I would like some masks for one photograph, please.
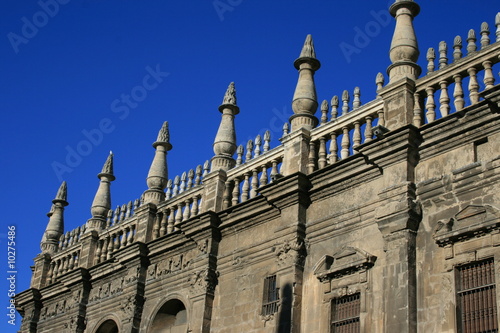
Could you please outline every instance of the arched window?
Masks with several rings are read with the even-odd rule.
[[[117,324],[112,320],[106,320],[103,324],[102,323],[96,332],[97,333],[117,333],[119,332]]]
[[[160,309],[157,313],[152,323],[150,333],[179,333],[187,331],[188,324],[186,308],[182,302],[176,299],[174,299],[166,302]]]

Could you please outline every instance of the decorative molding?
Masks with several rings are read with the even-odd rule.
[[[437,244],[442,247],[486,234],[496,230],[500,229],[500,210],[497,208],[490,205],[468,205],[454,216],[448,220],[439,220],[435,228],[433,236]]]
[[[219,273],[211,269],[202,269],[204,270],[199,270],[190,274],[187,281],[190,286],[190,292],[194,295],[207,292],[211,294],[215,291],[215,288],[218,283],[218,279]]]
[[[282,244],[275,245],[275,249],[277,260],[278,267],[287,267],[293,265],[303,267],[305,260],[306,247],[304,242],[294,239],[289,240],[285,240]]]
[[[332,255],[324,255],[316,265],[313,270],[316,277],[322,282],[343,277],[344,276],[352,274],[359,271],[365,270],[373,266],[377,258],[377,257],[354,247],[346,246],[341,248]]]

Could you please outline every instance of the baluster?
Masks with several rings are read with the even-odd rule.
[[[168,209],[164,209],[162,213],[163,213],[162,216],[160,230],[160,237],[165,235],[167,231],[168,215]]]
[[[241,198],[241,202],[245,202],[248,199],[249,195],[249,179],[250,175],[249,173],[245,173],[244,177],[245,177],[243,182],[242,189]]]
[[[239,179],[235,177],[234,181],[234,185],[232,193],[232,205],[235,205],[239,203],[240,191],[239,187],[240,183]]]
[[[108,209],[106,224],[106,228],[109,228],[111,226],[113,218],[113,211],[111,208],[109,211]]]
[[[254,157],[256,157],[260,156],[261,150],[261,146],[262,142],[261,137],[260,135],[257,135],[255,141]]]
[[[183,172],[181,176],[181,181],[179,189],[179,193],[183,193],[186,189],[186,186],[187,176],[186,172]]]
[[[160,212],[156,215],[155,219],[152,233],[153,235],[153,239],[160,237],[161,222],[162,218],[162,213]]]
[[[373,134],[372,131],[372,116],[366,116],[365,119],[366,123],[364,135],[365,137],[365,143],[370,142],[372,139]]]
[[[481,40],[480,38],[481,50],[490,44],[490,36],[489,38],[490,33],[489,26],[487,22],[483,22],[481,25]]]
[[[353,92],[354,97],[353,102],[353,111],[361,106],[361,102],[360,97],[361,95],[359,86],[354,88],[354,94]]]
[[[417,91],[414,95],[414,108],[413,115],[414,113],[413,120],[413,124],[417,127],[423,126],[422,125],[423,123],[422,110],[420,98],[420,95]]]
[[[182,221],[182,211],[183,203],[181,202],[182,203],[178,203],[175,217],[174,228],[175,230],[179,230],[178,226]]]
[[[454,63],[462,58],[462,40],[461,36],[456,36],[454,40],[454,42],[453,49],[454,47],[453,55]]]
[[[174,184],[172,193],[172,197],[174,197],[179,194],[180,182],[180,178],[178,175],[174,177]]]
[[[349,131],[348,127],[343,127],[342,129],[343,133],[343,137],[341,143],[342,148],[341,151],[341,159],[344,159],[348,157],[349,155],[349,148],[350,144],[349,135]]]
[[[113,225],[117,225],[115,224],[119,223],[120,214],[121,210],[120,206],[117,206],[114,212],[113,221]]]
[[[237,149],[237,155],[236,166],[238,166],[242,164],[243,160],[244,149],[243,145],[239,145]]]
[[[384,73],[379,72],[376,77],[376,85],[377,87],[376,90],[378,96],[379,91],[382,89],[385,82],[385,78],[383,74]]]
[[[449,114],[450,106],[449,104],[450,100],[448,92],[447,84],[448,83],[444,80],[439,83],[441,88],[440,99],[439,98],[440,106],[440,112],[442,117],[444,117],[448,115]]]
[[[201,184],[201,179],[203,171],[203,170],[201,165],[197,165],[195,173],[196,173],[195,184],[196,186]]]
[[[338,115],[339,97],[336,94],[335,96],[333,96],[330,103],[331,105],[331,120],[332,120],[336,119]]]
[[[314,141],[310,141],[309,145],[308,166],[307,164],[308,169],[308,173],[312,173],[313,172],[316,170],[316,145]]]
[[[120,235],[119,231],[114,233],[114,241],[113,252],[115,252],[120,249],[121,241]]]
[[[381,110],[380,108],[378,112],[377,110],[378,118],[378,125],[383,126],[385,126],[384,109],[385,108],[381,108]]]
[[[288,133],[289,135],[289,125],[288,123],[284,123],[282,130],[283,132],[283,137],[287,135]]]
[[[252,159],[252,153],[254,145],[253,146],[253,141],[250,139],[247,143],[246,147],[247,153],[246,151],[245,162],[247,162]]]
[[[134,211],[135,211],[140,207],[140,203],[141,204],[139,199],[136,199],[134,202]]]
[[[121,247],[125,247],[129,244],[128,239],[129,227],[125,227],[125,228],[122,232],[122,243]],[[158,229],[158,234],[157,239],[159,236],[159,231]]]
[[[127,205],[127,214],[126,216],[127,218],[133,215],[132,210],[133,206],[131,201],[129,201]]]
[[[445,41],[441,41],[439,44],[439,51],[440,55],[439,62],[439,69],[441,69],[447,66],[448,62],[447,53],[447,45]]]
[[[169,234],[173,232],[174,231],[175,217],[175,206],[170,208],[169,209],[169,214],[167,226],[167,233]]]
[[[69,271],[73,269],[74,265],[74,258],[71,253],[69,256],[68,254],[66,261],[67,259],[68,264],[67,265],[67,271]]]
[[[126,203],[125,205],[124,203],[121,208],[120,218],[120,222],[124,221],[125,220],[125,216],[127,212],[126,213],[127,207]]]
[[[103,241],[103,246],[101,254],[100,262],[102,262],[106,260],[107,259],[108,247],[108,238],[105,238]]]
[[[107,249],[107,259],[109,260],[112,256],[112,255],[114,248],[114,235],[110,235],[109,238],[109,243]]]
[[[127,240],[128,244],[132,244],[134,240],[135,225],[131,225],[129,229],[130,230],[128,234]]]
[[[267,130],[264,135],[264,144],[263,149],[264,153],[268,152],[270,150],[270,146],[271,134],[269,130]]]
[[[500,12],[496,14],[495,20],[495,24],[497,28],[496,31],[496,41],[499,42],[500,42]]]
[[[47,276],[48,285],[49,283],[50,285],[53,281],[54,269],[55,263],[52,262],[49,266],[49,270]]]
[[[453,95],[454,99],[454,103],[456,111],[459,111],[463,109],[465,105],[464,94],[462,86],[462,78],[460,74],[454,74],[453,78],[455,82],[455,86]]]
[[[75,230],[72,230],[70,233],[70,237],[68,241],[68,247],[73,245],[75,241]]]
[[[360,124],[359,120],[355,120],[357,121],[354,121],[354,125],[353,140],[353,149],[361,144],[361,135]]]
[[[202,177],[204,178],[210,171],[210,163],[207,159],[207,162],[206,160],[203,166],[203,173]]]
[[[58,271],[59,267],[57,266],[59,266],[58,261],[53,264],[54,265],[53,272],[52,276],[51,283],[54,282],[58,275]]]
[[[319,169],[320,169],[324,168],[327,164],[327,160],[326,145],[326,138],[324,137],[320,137],[319,141],[318,158],[318,165]]]
[[[435,119],[435,105],[436,107],[434,100],[434,88],[432,87],[427,87],[425,90],[427,94],[427,98],[426,107],[427,110],[426,114],[427,122],[429,123],[434,121]]]
[[[190,212],[191,206],[190,208],[191,200],[192,199],[186,199],[185,201],[185,205],[183,215],[183,221],[185,221],[189,219],[190,217]]]
[[[329,148],[329,163],[332,164],[333,164],[338,161],[338,157],[337,134],[334,132],[330,134],[331,136]]]
[[[103,241],[101,240],[97,240],[97,246],[96,250],[95,257],[96,264],[100,263],[102,251]]]
[[[191,216],[195,216],[198,215],[199,211],[199,205],[198,200],[199,200],[198,196],[195,196],[193,199],[191,210]]]
[[[193,169],[190,169],[188,172],[188,178],[187,185],[187,189],[189,189],[193,187],[194,180],[195,174]]]
[[[343,105],[342,108],[342,115],[346,115],[348,113],[349,109],[349,103],[350,99],[349,92],[346,90],[344,90],[342,96]]]
[[[250,194],[249,198],[253,198],[257,196],[258,184],[258,170],[253,168],[252,173],[251,185]]]
[[[484,77],[483,81],[485,85],[485,90],[488,89],[492,88],[494,86],[495,80],[492,69],[492,62],[488,60],[486,62],[485,60],[482,64],[484,68]]]
[[[231,186],[233,182],[230,180],[226,180],[225,185],[223,196],[223,209],[226,209],[230,207],[231,206],[231,202],[232,188]]]
[[[263,165],[261,168],[261,175],[259,181],[259,186],[261,187],[267,185],[268,183],[267,169],[266,165]]]
[[[434,72],[435,67],[434,62],[434,61],[436,57],[434,48],[429,48],[426,55],[426,58],[428,62],[427,68],[427,72],[428,74]]]
[[[167,181],[166,190],[166,200],[169,200],[172,196],[172,186],[173,184],[172,179],[170,179]]]
[[[328,101],[324,99],[321,105],[321,111],[322,115],[321,117],[320,124],[322,125],[326,123],[327,123],[328,119],[328,111],[329,107],[328,106]]]
[[[475,31],[472,29],[470,29],[468,33],[467,43],[468,42],[467,48],[468,54],[469,54],[476,51],[477,50],[476,41],[477,40],[476,38]]]
[[[469,91],[469,97],[472,105],[479,101],[479,93],[478,95],[479,88],[479,84],[477,78],[477,72],[476,68],[472,67],[467,70],[468,73],[470,78],[468,87]]]

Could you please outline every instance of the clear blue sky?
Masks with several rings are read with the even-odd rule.
[[[46,215],[62,178],[68,182],[68,205],[65,215],[66,230],[71,230],[90,219],[90,206],[98,185],[97,176],[110,150],[115,154],[115,181],[112,185],[113,208],[139,197],[146,188],[145,180],[154,152],[151,146],[164,120],[169,121],[173,149],[168,156],[169,171],[171,178],[213,157],[212,144],[220,119],[218,108],[228,84],[235,80],[240,113],[236,118],[238,143],[243,143],[268,129],[273,133],[273,147],[277,145],[281,127],[291,114],[291,101],[298,74],[293,66],[307,34],[312,34],[321,68],[315,75],[319,101],[359,86],[365,103],[375,97],[375,76],[390,64],[388,53],[394,25],[387,15],[389,1],[261,0],[190,0],[186,1],[154,0],[56,0],[28,1],[2,0],[0,13],[1,151],[2,161],[1,176],[0,273],[7,278],[7,226],[16,225],[16,286],[18,292],[29,288],[31,260],[40,252],[39,243],[48,221]],[[428,47],[437,47],[440,40],[449,42],[449,59],[454,36],[460,34],[465,42],[468,28],[475,28],[478,36],[481,22],[488,21],[494,39],[494,18],[500,7],[498,0],[420,0],[421,14],[414,20],[421,51],[420,64],[426,68],[425,54]],[[15,332],[14,328],[7,324],[8,286],[5,279],[0,279],[0,321],[0,332]],[[71,159],[67,161],[69,150],[85,152]],[[145,77],[155,71],[157,80]],[[85,134],[94,133],[91,144]],[[135,93],[136,101],[126,98]],[[95,133],[100,126],[101,137]]]

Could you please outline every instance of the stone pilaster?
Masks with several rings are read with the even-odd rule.
[[[35,257],[34,262],[35,263],[31,281],[31,288],[40,289],[46,285],[46,280],[47,276],[50,266],[51,262],[51,258],[49,254],[45,253],[40,253]]]
[[[33,333],[37,333],[37,324],[39,320],[41,307],[42,309],[41,295],[38,289],[34,288],[29,289],[17,294],[15,297],[15,306],[16,310],[20,313],[22,317],[22,321],[20,329],[20,332]]]
[[[414,94],[416,89],[415,82],[408,78],[402,78],[402,79],[393,84],[387,86],[379,90],[378,94],[384,101],[384,126],[391,130],[413,123],[414,113]]]
[[[150,203],[145,203],[136,209],[135,213],[133,214],[137,216],[137,229],[135,238],[137,242],[142,242],[146,243],[152,240],[153,228],[154,223],[156,218],[157,208],[156,204]]]
[[[225,170],[219,169],[206,175],[203,180],[204,185],[204,189],[202,206],[202,211],[212,211],[217,212],[223,210],[223,198],[227,176]]]
[[[311,137],[310,135],[310,131],[305,128],[301,128],[285,136],[280,139],[284,147],[284,156],[282,168],[282,172],[284,176],[287,176],[297,172],[307,173],[307,165],[309,161],[309,145]]]
[[[99,235],[96,230],[89,230],[82,235],[80,239],[80,243],[82,244],[79,261],[80,263],[80,267],[87,268],[87,269],[93,266],[95,261],[95,255],[97,248]]]

